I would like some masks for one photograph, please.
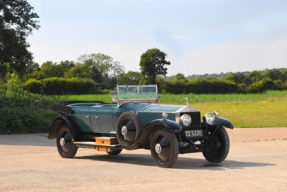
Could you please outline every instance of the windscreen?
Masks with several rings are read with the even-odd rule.
[[[130,85],[132,86],[118,86],[118,99],[121,100],[156,100],[157,98],[157,89],[156,85],[152,86],[151,85],[147,86],[141,85],[143,86],[134,86]]]

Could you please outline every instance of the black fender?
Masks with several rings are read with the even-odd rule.
[[[216,126],[216,129],[220,127],[224,127],[228,128],[233,129],[233,124],[227,119],[220,117],[216,117],[213,122],[213,124],[212,122],[213,126]]]
[[[58,131],[60,127],[64,124],[67,124],[71,132],[72,138],[73,143],[75,138],[80,132],[80,131],[75,122],[70,118],[66,116],[61,116],[59,117],[58,117],[54,120],[50,129],[49,136],[48,134],[48,139],[55,139],[57,136]]]
[[[145,129],[149,129],[150,127],[159,126],[163,127],[170,131],[170,132],[177,133],[182,131],[182,127],[178,124],[175,122],[171,120],[165,119],[157,119],[150,122],[150,123],[146,125]]]
[[[147,124],[142,131],[138,137],[129,147],[125,148],[126,149],[130,150],[135,149],[142,145],[148,140],[150,136],[155,130],[156,129],[152,129],[156,127],[161,127],[165,128],[169,131],[173,133],[178,133],[182,131],[182,127],[180,125],[173,121],[166,119],[156,119]]]

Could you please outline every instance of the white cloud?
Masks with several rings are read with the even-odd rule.
[[[182,73],[186,75],[212,73],[245,71],[258,70],[269,68],[277,68],[286,67],[287,57],[287,39],[283,39],[275,41],[266,43],[254,43],[246,42],[228,43],[222,44],[206,49],[198,51],[194,51],[186,54],[184,59],[178,60],[171,58],[171,65],[168,71],[168,75],[174,75],[177,73]]]

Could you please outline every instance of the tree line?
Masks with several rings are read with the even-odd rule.
[[[80,55],[76,62],[67,60],[56,63],[51,61],[47,61],[41,64],[33,62],[33,58],[32,53],[28,51],[29,44],[26,40],[33,30],[40,28],[37,14],[33,12],[33,7],[25,0],[2,0],[0,3],[0,68],[1,90],[7,89],[9,81],[13,75],[18,74],[22,81],[24,89],[34,93],[51,94],[76,94],[105,93],[114,88],[118,84],[157,84],[161,93],[174,93],[178,94],[183,93],[261,93],[268,89],[279,90],[287,89],[286,74],[286,69],[278,69],[240,73],[194,75],[186,77],[183,74],[179,73],[171,77],[166,77],[167,71],[167,66],[172,64],[166,60],[167,54],[156,48],[149,49],[142,54],[140,58],[139,64],[141,72],[133,71],[125,72],[124,66],[109,56],[102,53],[86,54]]]
[[[37,63],[29,63],[26,65],[25,72],[22,76],[23,88],[33,93],[54,95],[52,94],[82,94],[107,93],[118,84],[128,85],[149,84],[157,84],[161,93],[174,93],[174,94],[189,93],[261,93],[267,90],[282,90],[287,89],[287,83],[286,79],[287,69],[268,69],[263,72],[255,70],[256,71],[241,73],[231,73],[223,78],[211,77],[199,77],[194,80],[190,80],[181,73],[176,74],[174,81],[165,76],[167,72],[166,65],[170,65],[170,61],[166,61],[166,54],[158,49],[154,48],[148,50],[142,54],[140,61],[141,72],[133,71],[125,72],[125,68],[118,61],[114,61],[113,58],[102,53],[88,54],[80,55],[76,62],[66,60],[58,63],[50,61],[44,62],[41,66]],[[5,78],[8,79],[15,70],[9,64],[5,63],[7,74],[2,79],[2,85],[5,85]]]

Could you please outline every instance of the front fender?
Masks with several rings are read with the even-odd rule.
[[[218,117],[214,119],[213,124],[215,126],[217,127],[215,128],[224,127],[228,128],[233,129],[233,124],[227,119],[220,117]]]
[[[164,119],[157,119],[152,121],[148,124],[147,124],[138,137],[134,142],[134,143],[124,149],[126,149],[130,150],[135,149],[142,145],[148,140],[150,136],[155,130],[154,128],[159,127],[163,127],[170,131],[170,132],[177,133],[181,132],[182,131],[182,127],[175,122],[170,120]]]
[[[72,140],[73,142],[75,137],[79,132],[76,125],[71,118],[70,118],[66,116],[61,116],[59,117],[58,117],[54,120],[50,129],[49,136],[48,134],[48,139],[55,139],[57,136],[58,131],[60,127],[64,124],[67,124],[71,132],[72,138]]]
[[[177,133],[182,131],[182,127],[180,125],[173,121],[166,119],[158,119],[151,121],[149,124],[148,123],[144,129],[149,129],[150,127],[159,126],[163,127],[167,129],[171,132]]]

